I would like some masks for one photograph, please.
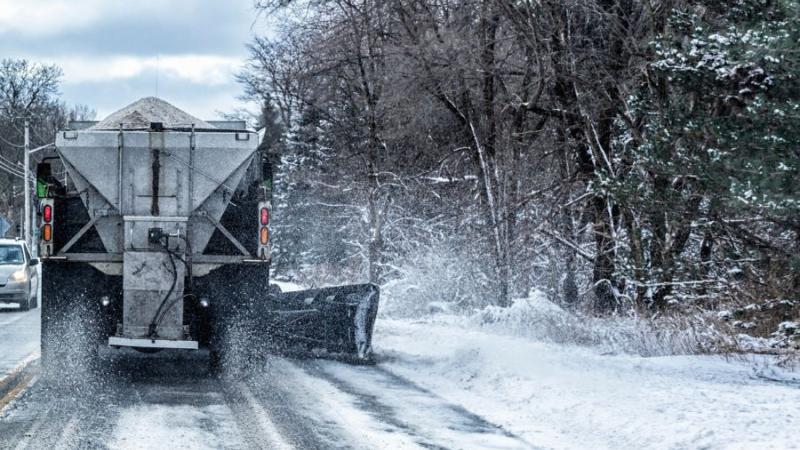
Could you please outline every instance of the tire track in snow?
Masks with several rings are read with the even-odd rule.
[[[72,416],[64,427],[60,436],[57,444],[54,448],[57,450],[67,450],[76,447],[78,443],[75,438],[78,430],[79,423],[76,417]]]
[[[396,450],[425,448],[406,433],[398,432],[397,427],[377,420],[370,412],[359,409],[354,398],[338,389],[329,382],[303,370],[296,361],[272,355],[260,369],[247,374],[246,381],[259,402],[267,408],[284,435],[299,449],[362,449],[369,450],[383,448]]]
[[[254,449],[264,448],[265,441],[269,441],[269,448],[276,450],[289,450],[296,448],[288,442],[280,432],[267,411],[259,402],[247,386],[241,382],[232,382],[230,387],[226,387],[226,401],[232,412],[239,428],[250,447]]]
[[[76,385],[65,386],[57,379],[41,379],[25,392],[0,419],[0,448],[40,449],[45,448],[112,448],[116,449],[189,448],[240,449],[244,448],[307,449],[435,449],[484,448],[507,449],[530,448],[502,430],[422,389],[377,367],[352,366],[330,361],[296,360],[273,356],[237,378],[218,378],[207,375],[203,357],[148,356],[114,353],[115,357],[105,360],[103,368]]]
[[[189,354],[176,351],[153,355],[145,355],[128,352],[116,352],[112,366],[119,375],[112,378],[112,383],[118,393],[117,418],[112,425],[107,443],[110,449],[144,449],[168,447],[174,449],[240,449],[246,447],[239,435],[236,420],[226,400],[221,382],[207,373],[207,360],[200,354]]]
[[[2,448],[13,448],[16,450],[23,450],[27,448],[30,443],[33,436],[37,436],[40,428],[47,423],[45,419],[48,417],[51,408],[45,408],[38,414],[34,418],[30,427],[21,428],[21,438],[19,438],[16,446],[11,447],[11,445],[14,441],[9,438],[6,442],[7,445]]]
[[[379,419],[416,438],[418,443],[427,448],[447,448],[531,449],[536,447],[517,436],[458,405],[451,404],[434,393],[382,368],[373,366],[351,366],[329,361],[317,360],[298,363],[306,372],[328,381],[339,390],[355,398],[360,408],[373,414]]]
[[[21,410],[11,412],[15,420],[4,425],[17,428],[16,432],[0,427],[0,436],[3,436],[4,444],[0,448],[27,449],[40,449],[51,448],[56,450],[77,448],[81,446],[95,448],[102,447],[103,436],[106,430],[105,417],[100,417],[106,408],[90,406],[87,402],[94,396],[78,395],[66,390],[55,390],[48,386],[46,382],[39,380],[30,392],[26,392],[13,407]]]

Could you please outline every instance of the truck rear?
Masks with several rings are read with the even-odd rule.
[[[361,361],[371,358],[371,336],[378,304],[378,289],[373,285],[353,285],[283,294],[269,284],[271,239],[271,176],[264,149],[259,149],[258,134],[237,122],[204,122],[157,98],[144,98],[96,123],[80,123],[57,134],[55,155],[44,160],[37,169],[40,228],[39,252],[42,262],[42,356],[45,364],[55,364],[73,354],[76,345],[95,350],[98,344],[149,351],[167,348],[193,350],[209,346],[215,361],[229,346],[248,344],[226,342],[226,330],[246,322],[254,332],[279,347],[296,345],[352,355]]]

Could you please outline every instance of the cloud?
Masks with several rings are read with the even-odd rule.
[[[185,80],[192,83],[213,86],[230,83],[242,64],[242,58],[214,55],[179,54],[181,55],[147,56],[123,55],[102,57],[90,55],[48,58],[48,62],[58,65],[64,70],[64,83],[71,84],[93,82],[103,82],[128,79],[141,76],[147,72],[158,72],[160,78]]]
[[[221,1],[217,0],[0,0],[0,58],[25,58],[36,62],[59,65],[64,71],[61,88],[63,100],[70,104],[81,103],[97,108],[99,118],[143,96],[155,95],[157,77],[159,94],[194,114],[207,118],[216,117],[216,111],[230,111],[243,104],[237,99],[242,91],[234,78],[247,56],[245,45],[254,35],[262,32],[267,25],[257,19],[250,0]]]
[[[29,10],[26,0],[0,0],[0,55],[14,55],[24,49],[35,49],[35,53],[52,55],[89,53],[108,55],[140,55],[189,53],[196,54],[245,54],[245,43],[266,26],[265,22],[257,21],[250,2],[246,0],[227,1],[169,0],[156,3],[145,0],[130,1],[106,0],[99,4],[96,0],[77,0],[69,3],[47,2],[45,7],[35,0]]]
[[[155,86],[149,76],[154,74],[148,72],[144,76],[118,81],[96,82],[76,84],[66,84],[62,87],[63,97],[69,104],[86,104],[97,111],[97,119],[102,119],[117,110],[143,97],[156,95]],[[246,105],[236,100],[241,91],[239,86],[233,83],[209,88],[183,81],[162,79],[158,92],[158,96],[191,114],[204,119],[218,118],[218,112],[229,113]]]
[[[197,15],[201,10],[206,9],[209,3],[193,0],[171,0],[167,2],[160,0],[137,0],[133,1],[121,0],[0,0],[0,33],[10,32],[26,35],[55,35],[68,31],[82,29],[101,24],[107,21],[128,20],[148,20],[152,22],[170,21],[182,17]]]
[[[0,0],[0,32],[12,32],[27,35],[48,35],[57,34],[67,30],[87,27],[97,22],[106,14],[118,12],[120,3],[98,0],[84,0],[80,2],[57,0]]]

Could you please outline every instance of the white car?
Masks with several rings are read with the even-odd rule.
[[[18,303],[21,310],[27,310],[38,306],[38,286],[39,280],[37,266],[40,260],[32,258],[24,241],[13,239],[0,239],[0,303]]]

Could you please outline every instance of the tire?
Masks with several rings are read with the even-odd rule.
[[[42,264],[41,339],[41,363],[45,372],[63,377],[67,374],[77,377],[96,368],[97,348],[113,330],[120,315],[113,306],[107,310],[100,305],[101,296],[110,296],[114,305],[121,305],[121,277],[107,276],[85,263],[72,263],[48,261]]]
[[[25,311],[29,311],[31,307],[31,300],[29,296],[26,300],[22,301],[19,302],[19,310],[24,312]]]
[[[209,368],[211,373],[220,374],[223,368],[234,372],[244,367],[232,367],[232,365],[246,365],[263,352],[259,344],[260,333],[253,322],[252,309],[253,302],[266,297],[269,293],[269,265],[240,265],[224,265],[203,277],[194,279],[196,296],[208,298],[211,303],[207,324],[208,344],[210,353]]]

